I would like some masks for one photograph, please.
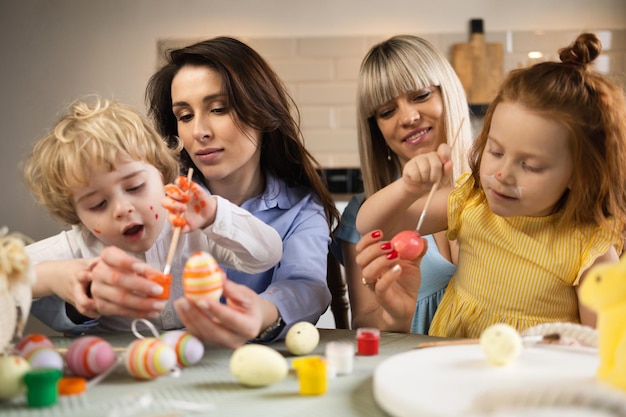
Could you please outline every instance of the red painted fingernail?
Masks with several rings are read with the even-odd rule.
[[[388,250],[392,248],[392,246],[390,242],[385,242],[380,245],[381,250]]]
[[[398,252],[394,250],[393,251],[389,253],[386,255],[386,259],[391,260],[396,259],[398,256]]]
[[[377,230],[373,232],[372,231],[371,236],[373,238],[377,238],[381,237],[381,231]]]

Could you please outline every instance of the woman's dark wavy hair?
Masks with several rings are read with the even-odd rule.
[[[262,132],[260,161],[262,169],[283,180],[291,186],[303,185],[311,188],[321,201],[330,227],[339,222],[339,215],[329,191],[317,171],[322,172],[319,164],[305,147],[299,124],[300,115],[297,107],[282,81],[264,59],[254,50],[240,41],[229,37],[217,37],[175,50],[168,51],[166,55],[167,63],[149,79],[145,96],[149,116],[154,120],[157,129],[172,149],[179,143],[176,119],[172,110],[171,85],[174,77],[184,65],[205,66],[220,74],[223,82],[223,93],[227,96],[228,106],[236,112],[236,123],[249,126]],[[187,152],[183,149],[181,156],[183,172],[194,165]]]

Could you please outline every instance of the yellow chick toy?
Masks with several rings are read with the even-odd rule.
[[[605,264],[598,265],[592,268],[581,285],[579,296],[582,303],[596,312],[598,317],[597,323],[600,364],[597,374],[598,379],[622,390],[626,390],[626,256],[623,256],[619,263]]]

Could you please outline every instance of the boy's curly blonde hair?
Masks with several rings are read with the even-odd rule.
[[[23,176],[26,184],[40,203],[45,206],[54,217],[68,224],[79,224],[80,220],[77,216],[70,189],[89,184],[91,169],[95,166],[106,166],[111,171],[116,169],[116,163],[120,157],[149,163],[156,167],[162,175],[164,183],[172,182],[179,173],[178,153],[181,149],[170,149],[148,120],[128,105],[96,97],[92,100],[81,99],[71,104],[56,124],[53,130],[35,144],[23,167]]]

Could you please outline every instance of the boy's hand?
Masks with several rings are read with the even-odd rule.
[[[166,305],[167,300],[161,300],[154,298],[163,292],[163,288],[149,279],[148,277],[154,274],[160,274],[160,272],[128,254],[116,247],[107,247],[101,252],[100,261],[93,267],[92,276],[91,295],[96,304],[97,310],[101,315],[117,315],[138,318],[156,318]]]
[[[99,317],[94,300],[90,298],[89,290],[91,283],[91,271],[94,265],[98,262],[98,258],[83,258],[76,259],[41,262],[35,266],[35,272],[37,276],[37,280],[32,289],[33,298],[39,298],[55,294],[66,302],[74,306],[79,313],[87,317],[94,318]]]
[[[429,192],[433,184],[440,182],[446,182],[449,178],[452,172],[451,149],[447,144],[441,144],[436,151],[418,155],[407,162],[403,170],[402,177],[409,193],[420,196]]]
[[[174,227],[181,227],[183,232],[187,232],[199,229],[204,229],[213,223],[216,217],[217,203],[214,197],[209,195],[207,192],[194,182],[189,182],[186,177],[181,176],[176,179],[174,184],[169,184],[165,186],[166,196],[162,202],[163,207],[169,211],[168,219]]]

